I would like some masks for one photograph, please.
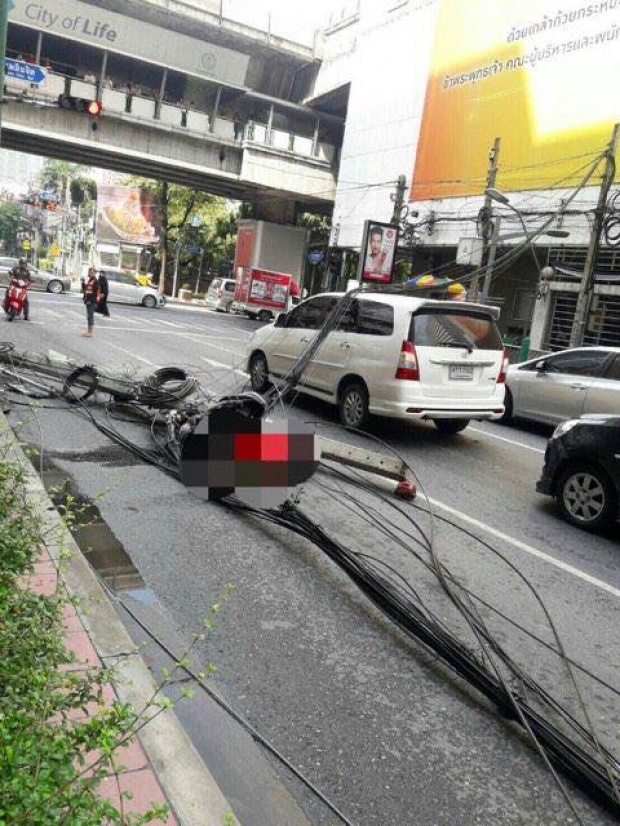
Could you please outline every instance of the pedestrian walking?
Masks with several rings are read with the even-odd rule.
[[[94,328],[94,314],[97,300],[98,284],[95,268],[89,267],[87,278],[82,287],[83,295],[83,300],[86,307],[87,325],[87,329],[82,335],[86,337],[92,337]]]
[[[110,313],[107,305],[107,301],[109,293],[109,287],[107,278],[102,270],[101,272],[100,270],[98,278],[98,285],[97,302],[95,311],[100,314],[106,317],[110,317]]]

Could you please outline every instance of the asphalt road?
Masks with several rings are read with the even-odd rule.
[[[193,634],[226,582],[235,587],[199,656],[218,665],[214,685],[247,718],[358,826],[478,824],[550,826],[577,822],[539,756],[471,690],[389,626],[324,555],[305,541],[196,499],[183,486],[154,469],[105,451],[106,439],[74,414],[44,407],[35,412],[17,406],[10,421],[21,420],[25,440],[42,445],[51,460],[74,478],[84,496],[98,497],[102,515],[183,637]],[[497,610],[478,609],[510,654],[583,722],[584,718],[564,663],[517,627],[515,622],[550,645],[555,643],[533,587],[556,624],[601,743],[620,755],[620,641],[619,637],[620,547],[617,535],[593,537],[561,522],[551,502],[535,493],[548,430],[475,423],[457,437],[444,438],[431,426],[373,422],[372,433],[408,459],[437,516],[447,517],[499,550],[528,583],[480,543],[440,520],[435,523],[437,553],[459,580]],[[98,321],[94,339],[81,338],[85,315],[78,297],[32,294],[32,322],[3,323],[3,336],[21,349],[55,352],[127,374],[142,374],[171,363],[191,370],[212,393],[244,387],[243,355],[254,321],[176,306],[157,311],[111,305],[112,318]],[[461,619],[434,581],[404,551],[384,549],[382,535],[339,500],[328,477],[303,491],[300,505],[343,541],[369,554],[382,553],[412,580],[428,606],[475,645]],[[322,434],[363,444],[364,437],[345,434],[337,424],[335,411],[319,402],[300,399],[284,413],[297,420],[314,421]],[[340,822],[274,762],[272,768],[302,805],[311,823],[323,826]],[[585,824],[612,824],[613,818],[567,783],[568,791]],[[409,513],[428,531],[430,516],[412,508]],[[252,823],[251,806],[241,804],[244,824]],[[234,800],[234,781],[227,790]]]

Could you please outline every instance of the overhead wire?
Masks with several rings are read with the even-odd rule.
[[[373,505],[362,510],[353,497],[331,488],[332,499],[361,514],[362,521],[380,528],[384,538],[413,554],[412,541],[430,557],[426,561],[417,551],[414,555],[435,577],[475,639],[478,652],[468,651],[423,600],[418,589],[388,561],[362,551],[354,551],[338,542],[300,510],[298,501],[290,501],[277,510],[256,509],[231,497],[224,503],[230,508],[293,531],[314,543],[345,571],[366,596],[403,631],[417,640],[492,699],[503,714],[520,722],[530,736],[575,816],[580,816],[554,766],[559,766],[575,778],[591,793],[610,803],[620,806],[617,782],[618,762],[603,746],[597,736],[557,632],[542,602],[520,572],[490,545],[484,545],[519,575],[537,598],[553,631],[557,653],[568,669],[586,725],[582,725],[512,659],[494,637],[476,606],[476,597],[455,578],[439,557],[432,509],[427,501],[430,518],[430,534],[418,526],[410,513],[405,514],[409,529],[387,527],[384,513]],[[93,413],[103,405],[78,398],[70,409],[87,418],[107,436],[142,459],[179,478],[180,449],[175,436],[174,423],[163,410],[172,403],[186,402],[160,386],[147,383],[148,392],[127,403],[114,401],[102,407],[109,421],[103,422]],[[283,405],[283,393],[292,389],[328,332],[336,327],[356,294],[355,290],[347,300],[337,301],[324,326],[291,373],[267,403],[272,409]],[[585,740],[598,756],[598,761],[581,750],[530,705],[527,696],[528,692],[550,710],[559,715],[574,733]],[[150,425],[152,449],[142,448],[111,425],[111,420],[124,417]],[[169,372],[158,377],[185,382],[180,373]],[[522,690],[519,695],[507,680],[511,673]],[[378,494],[378,501],[394,508],[395,504]],[[160,406],[147,413],[150,401]],[[397,453],[375,437],[375,441]]]

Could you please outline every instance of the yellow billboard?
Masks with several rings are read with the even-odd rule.
[[[525,3],[511,0],[440,0],[435,40],[410,196],[414,200],[481,194],[485,186],[489,151],[496,137],[502,138],[497,186],[507,191],[571,186],[583,177],[579,169],[603,150],[620,115],[620,0],[601,0],[589,3],[582,0],[529,0]]]

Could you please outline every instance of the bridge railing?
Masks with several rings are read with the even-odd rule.
[[[280,129],[272,129],[269,136],[266,124],[255,122],[245,123],[243,134],[236,138],[234,120],[221,116],[216,117],[211,127],[211,119],[208,113],[191,108],[185,105],[163,102],[159,108],[159,117],[157,117],[157,101],[152,97],[127,93],[119,89],[104,88],[101,97],[104,113],[111,113],[123,118],[160,123],[192,133],[223,140],[271,147],[279,151],[332,164],[337,150],[333,145],[322,142],[315,144],[312,138]],[[49,71],[45,82],[37,87],[18,81],[14,89],[7,80],[7,91],[21,94],[26,100],[30,97],[52,101],[64,93],[88,99],[96,97],[97,84]]]

